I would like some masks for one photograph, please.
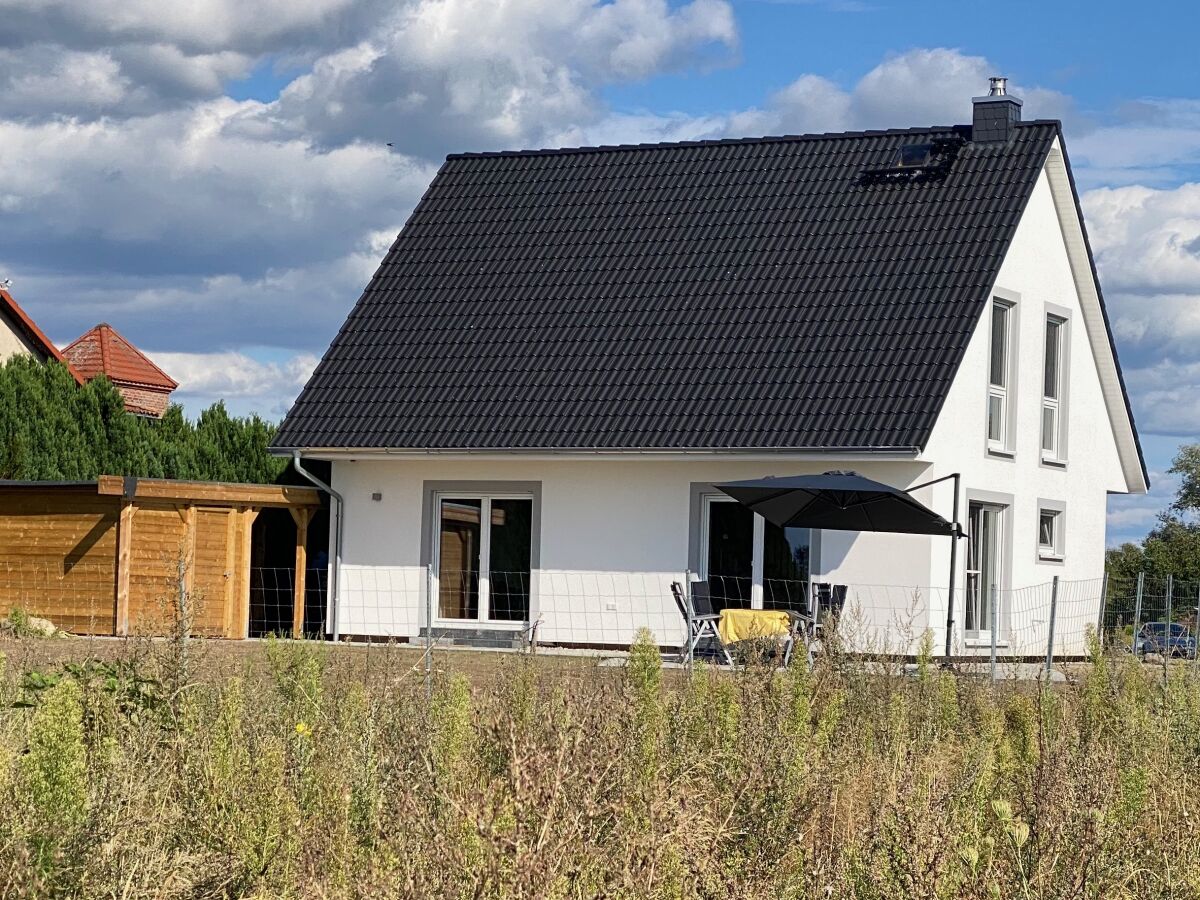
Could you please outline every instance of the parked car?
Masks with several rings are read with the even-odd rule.
[[[1183,625],[1176,623],[1170,624],[1170,636],[1167,638],[1167,622],[1146,622],[1138,632],[1133,651],[1140,656],[1152,653],[1192,659],[1196,658],[1197,646],[1196,639],[1190,635],[1189,630]]]

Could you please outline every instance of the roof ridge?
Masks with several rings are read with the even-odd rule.
[[[586,145],[571,147],[489,151],[467,151],[448,154],[445,160],[566,155],[701,147],[845,140],[871,137],[916,135],[951,132],[970,132],[970,124],[920,126],[886,129],[870,129],[853,131],[756,136],[602,145]],[[1060,120],[1038,119],[1016,123],[1018,127],[1061,125]]]
[[[106,337],[106,332],[111,332],[111,327],[105,323],[101,323],[93,329],[97,332],[101,361],[101,370],[106,373],[110,371],[108,348],[108,341]]]

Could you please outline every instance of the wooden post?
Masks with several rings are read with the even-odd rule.
[[[296,525],[295,565],[292,628],[292,637],[298,639],[303,637],[306,590],[306,574],[307,556],[306,552],[307,536],[310,513],[309,508],[288,508]]]
[[[129,634],[130,574],[131,564],[133,519],[136,508],[132,502],[123,502],[120,511],[117,536],[117,565],[115,592],[114,634],[120,636]]]
[[[252,553],[252,532],[253,524],[257,517],[259,510],[252,508],[244,508],[239,513],[241,530],[239,536],[239,565],[238,572],[239,584],[236,604],[237,614],[234,638],[243,639],[248,637],[249,625],[250,589]]]
[[[190,505],[184,505],[180,511],[186,530],[184,541],[181,547],[181,562],[184,568],[182,573],[183,581],[183,589],[187,596],[189,604],[194,589],[195,573],[196,543],[197,539],[196,528],[196,516],[194,507]]]

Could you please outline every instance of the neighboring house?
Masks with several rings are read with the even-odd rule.
[[[1095,622],[1104,557],[1107,493],[1145,493],[1148,482],[1058,121],[1020,122],[1021,104],[999,85],[974,103],[972,125],[805,136],[449,156],[285,420],[274,449],[332,462],[331,484],[345,501],[334,627],[343,634],[416,637],[424,626],[425,566],[430,565],[436,626],[464,636],[509,633],[537,620],[542,642],[623,646],[645,625],[665,644],[679,644],[683,627],[668,586],[687,571],[708,579],[727,604],[795,606],[811,582],[849,585],[848,600],[896,648],[928,627],[940,648],[945,635],[950,540],[936,537],[777,529],[724,498],[714,482],[845,468],[902,487],[961,472],[959,496],[952,481],[916,491],[917,498],[949,519],[956,505],[969,535],[958,556],[955,652],[985,652],[994,618],[1002,648],[1020,630],[1035,653],[1045,634],[1050,591],[1039,588],[1057,575],[1076,589],[1063,591],[1059,616],[1060,649],[1081,651],[1085,625]]]
[[[0,289],[0,363],[15,355],[28,354],[42,361],[53,360],[63,363],[82,384],[82,378],[63,357],[60,352],[22,308],[17,303],[8,291]]]
[[[88,331],[63,349],[62,354],[87,381],[103,374],[110,380],[121,395],[127,411],[148,417],[161,418],[168,408],[171,392],[179,385],[131,343],[107,323],[101,323]]]

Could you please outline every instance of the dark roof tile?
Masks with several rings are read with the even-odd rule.
[[[616,147],[454,155],[447,159],[281,427],[276,447],[468,449],[613,449],[902,448],[924,446],[1058,126],[1041,121],[1020,126],[1009,143],[984,147],[965,141],[962,127]],[[947,170],[933,178],[903,182],[863,178],[864,171],[888,166],[899,146],[941,139],[959,143]]]

